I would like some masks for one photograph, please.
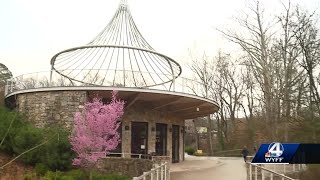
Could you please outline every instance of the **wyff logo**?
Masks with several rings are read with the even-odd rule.
[[[270,144],[261,144],[261,145],[258,151],[252,161],[253,164],[289,164],[295,155],[297,151],[300,144],[294,143],[286,143],[282,144],[278,142],[274,142]]]
[[[283,145],[281,143],[275,142],[273,143],[271,143],[268,148],[268,152],[266,153],[265,154],[265,161],[271,163],[281,163],[281,162],[284,158],[280,156],[283,154],[284,150]]]

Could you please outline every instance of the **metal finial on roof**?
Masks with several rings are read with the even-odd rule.
[[[121,0],[120,3],[120,5],[127,7],[128,3],[127,0]]]
[[[51,60],[52,69],[63,76],[68,78],[70,81],[93,85],[106,86],[144,87],[156,86],[172,82],[181,74],[181,67],[176,61],[166,56],[155,51],[148,43],[141,34],[133,20],[133,18],[127,4],[127,0],[121,0],[120,4],[114,16],[105,28],[91,41],[86,45],[65,50],[55,55]]]

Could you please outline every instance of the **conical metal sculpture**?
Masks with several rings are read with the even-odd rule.
[[[82,83],[87,85],[110,86],[139,87],[149,87],[163,85],[170,83],[174,83],[174,81],[181,73],[181,66],[174,60],[166,56],[155,51],[147,42],[143,37],[135,24],[131,14],[126,0],[122,0],[115,14],[107,26],[90,42],[86,45],[65,50],[55,55],[51,60],[52,70],[67,78],[72,82]]]

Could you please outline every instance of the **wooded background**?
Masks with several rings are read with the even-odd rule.
[[[278,2],[283,11],[271,15],[267,14],[264,7],[257,1],[251,1],[247,8],[242,11],[240,15],[233,19],[232,23],[236,24],[237,29],[220,28],[216,29],[232,44],[237,44],[241,53],[225,52],[222,48],[215,57],[210,57],[205,54],[201,57],[194,56],[192,50],[189,51],[192,62],[189,67],[195,74],[194,79],[203,82],[202,92],[197,92],[216,101],[221,107],[219,112],[209,117],[208,131],[217,130],[218,142],[218,150],[242,148],[245,144],[251,148],[255,146],[259,147],[261,143],[269,143],[273,141],[286,142],[313,143],[320,143],[320,97],[319,93],[320,77],[320,56],[319,15],[317,11],[310,11],[288,1]],[[212,136],[207,136],[211,154],[213,152],[212,141]]]

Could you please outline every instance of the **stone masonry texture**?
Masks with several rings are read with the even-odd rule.
[[[83,105],[86,101],[87,94],[86,91],[50,91],[46,92],[38,92],[30,93],[18,94],[17,101],[17,110],[20,112],[25,113],[28,121],[31,122],[38,127],[43,127],[48,124],[61,124],[68,128],[70,128],[73,123],[73,119],[74,113],[80,110]]]
[[[152,167],[153,163],[151,160],[144,159],[126,158],[109,157],[99,160],[97,167],[98,166],[99,171],[110,174],[115,174],[128,176],[132,177],[136,177],[142,175],[144,171],[145,172],[149,171]]]

